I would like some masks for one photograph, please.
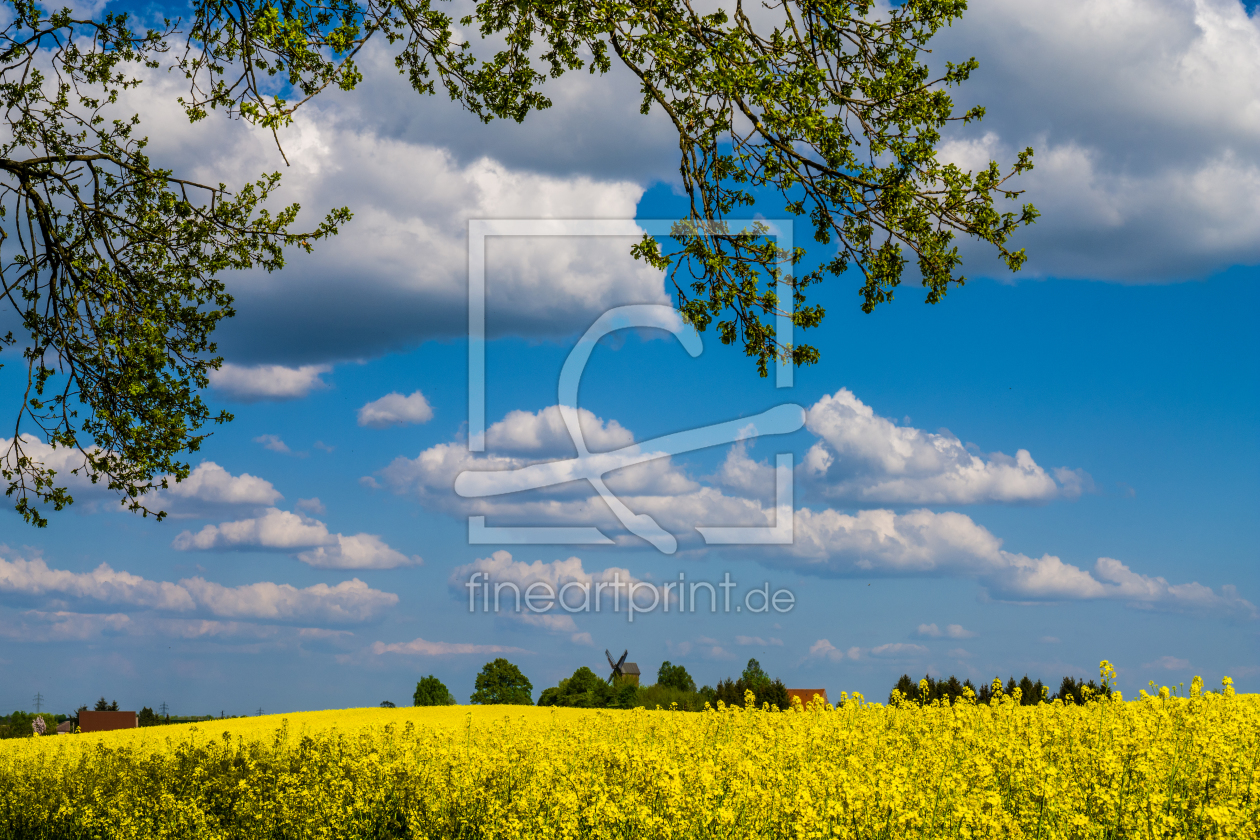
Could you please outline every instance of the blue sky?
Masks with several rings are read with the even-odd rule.
[[[469,218],[666,218],[684,211],[674,186],[675,146],[659,114],[642,118],[626,77],[561,79],[554,110],[519,125],[481,126],[440,100],[416,100],[392,77],[385,55],[369,51],[365,89],[316,103],[286,137],[286,193],[309,210],[348,203],[358,215],[336,241],[274,275],[232,277],[240,316],[221,330],[226,366],[208,396],[237,416],[192,459],[199,472],[167,501],[173,516],[160,524],[121,512],[100,491],[76,488],[76,505],[39,532],[0,512],[0,708],[24,708],[37,690],[59,711],[108,695],[127,708],[166,702],[179,713],[275,711],[407,702],[418,677],[434,672],[463,700],[485,660],[506,654],[542,689],[614,648],[653,673],[663,659],[684,663],[700,683],[736,675],[751,655],[790,685],[884,696],[902,672],[973,678],[1094,676],[1100,658],[1116,663],[1122,690],[1230,674],[1240,690],[1260,691],[1260,574],[1257,570],[1257,267],[1260,260],[1260,24],[1238,2],[1011,3],[977,2],[936,48],[941,60],[977,54],[982,68],[955,101],[987,105],[985,123],[948,138],[944,154],[963,163],[1034,145],[1038,167],[1024,182],[1044,217],[1024,238],[1030,265],[1017,279],[999,272],[984,253],[968,249],[970,282],[932,307],[908,284],[893,303],[863,316],[852,278],[830,281],[817,292],[829,315],[811,337],[823,359],[781,390],[709,333],[696,360],[665,333],[621,335],[598,346],[585,372],[579,401],[593,451],[748,416],[789,400],[809,410],[807,427],[791,435],[682,454],[610,475],[613,492],[678,535],[680,551],[668,556],[622,530],[583,484],[473,504],[450,489],[459,470],[481,466],[467,450],[466,225]],[[663,302],[663,278],[630,259],[626,239],[499,242],[488,250],[487,455],[510,467],[572,456],[555,409],[557,375],[577,335],[610,305]],[[654,586],[678,577],[790,589],[797,601],[788,614],[549,614],[538,618],[470,612],[462,581],[478,569],[518,583],[601,580],[617,571]],[[269,138],[221,120],[192,131],[170,106],[178,86],[158,76],[123,104],[143,113],[159,161],[229,183],[279,165]],[[767,523],[775,453],[792,451],[796,465],[794,546],[706,548],[693,526]],[[470,511],[497,525],[601,525],[615,546],[468,545]],[[17,372],[3,369],[0,390],[13,395]]]

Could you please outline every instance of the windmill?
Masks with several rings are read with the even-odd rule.
[[[628,683],[638,686],[640,671],[636,663],[625,661],[629,650],[624,651],[619,660],[614,661],[610,651],[606,650],[606,656],[612,669],[609,679],[610,683],[616,684],[621,683]]]

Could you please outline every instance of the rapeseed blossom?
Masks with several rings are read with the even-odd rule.
[[[0,838],[95,838],[106,839],[348,838],[778,838],[864,840],[915,838],[1026,838],[1033,840],[1104,838],[1257,838],[1260,814],[1260,697],[1236,694],[1227,679],[1219,693],[1205,692],[1197,680],[1186,698],[1157,690],[1125,703],[1117,694],[1081,705],[1044,702],[1030,706],[1000,692],[989,706],[967,697],[953,704],[869,703],[857,693],[835,707],[816,702],[787,711],[723,707],[699,713],[489,706],[327,711],[0,743]]]

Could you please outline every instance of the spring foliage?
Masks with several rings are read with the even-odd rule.
[[[989,706],[971,701],[882,705],[846,695],[838,708],[817,704],[780,714],[723,705],[700,714],[512,707],[452,707],[327,711],[190,726],[8,741],[0,748],[0,838],[251,838],[417,838],[426,837],[543,838],[1044,838],[1048,840],[1109,837],[1255,838],[1260,820],[1260,697],[1235,696],[1227,679],[1221,693],[1204,694],[1196,682],[1188,697],[1174,697],[1165,689],[1126,703],[1116,695],[1083,704],[1055,702],[1026,706],[1003,692]]]

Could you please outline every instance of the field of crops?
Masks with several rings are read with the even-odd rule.
[[[950,706],[880,705],[853,698],[839,707],[779,712],[726,709],[701,713],[585,710],[506,706],[355,710],[307,713],[97,734],[0,742],[0,838],[250,838],[763,838],[1255,838],[1260,822],[1260,697],[1197,691],[1188,696],[1020,707],[1006,699],[989,706],[963,701]]]

